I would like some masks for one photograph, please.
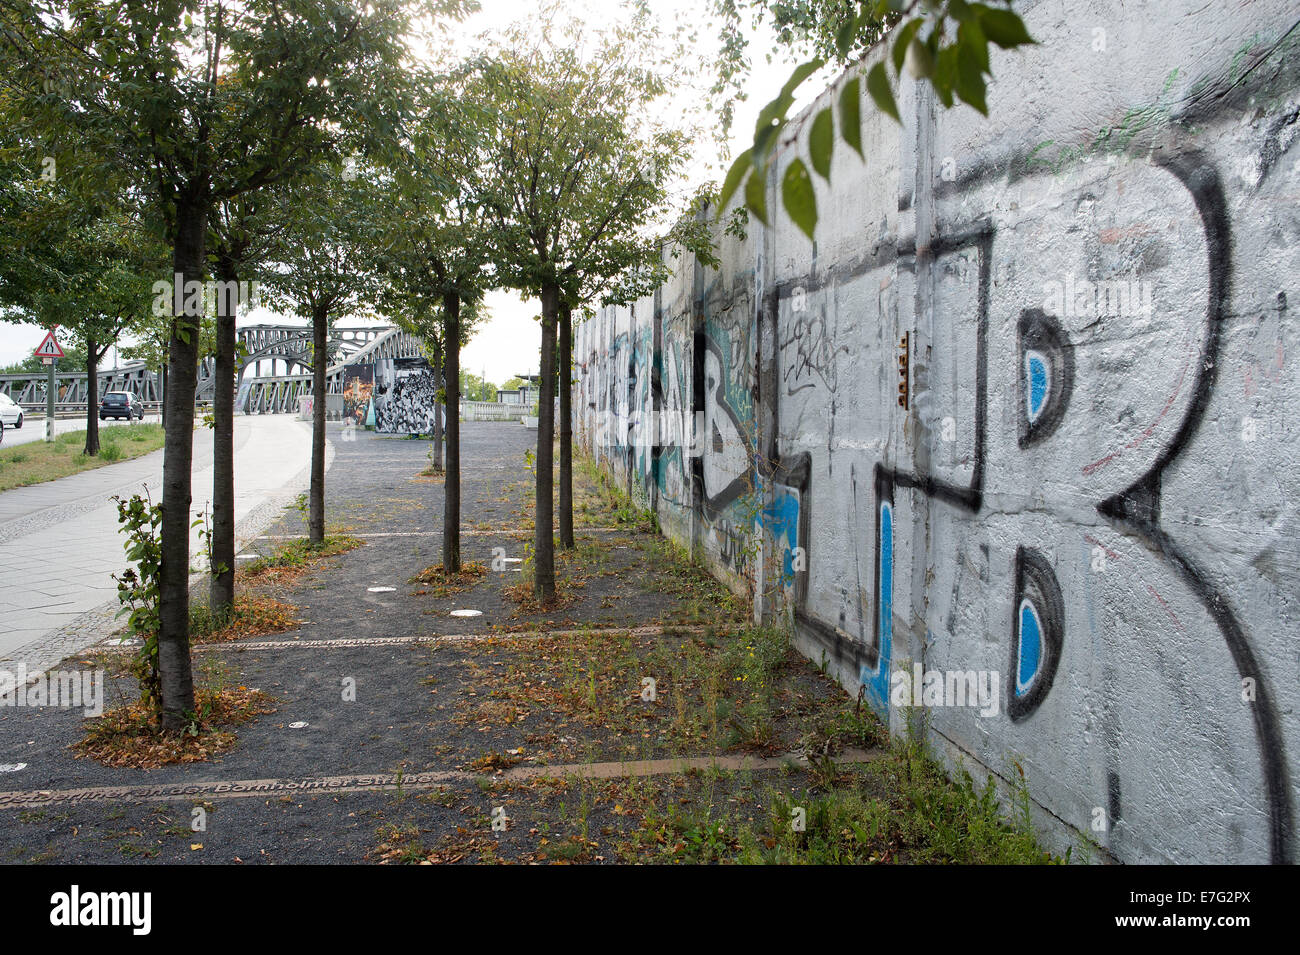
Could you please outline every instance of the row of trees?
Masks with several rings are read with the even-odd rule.
[[[461,0],[147,0],[112,5],[53,0],[0,0],[0,306],[10,318],[65,326],[85,346],[91,382],[103,350],[126,331],[159,341],[166,358],[158,657],[164,729],[182,728],[194,705],[189,646],[189,534],[197,366],[204,354],[216,361],[211,606],[218,614],[234,603],[233,416],[238,301],[226,291],[256,280],[267,304],[308,319],[312,328],[315,402],[308,532],[313,543],[324,539],[325,380],[330,324],[339,317],[377,308],[424,338],[450,408],[459,407],[459,351],[480,319],[485,291],[505,287],[542,302],[534,586],[542,602],[555,596],[552,451],[555,397],[561,396],[560,546],[572,546],[570,385],[572,316],[591,302],[625,300],[646,291],[664,274],[663,235],[653,228],[673,207],[669,185],[686,157],[687,136],[653,120],[652,106],[671,91],[671,54],[654,61],[642,45],[656,30],[643,11],[622,27],[595,35],[548,15],[468,58],[423,62],[411,52],[433,42],[430,30],[465,12]],[[455,413],[447,415],[443,569],[460,572],[459,427]],[[686,216],[671,238],[707,249],[699,217]],[[217,280],[216,300],[191,291]],[[170,290],[160,310],[156,285],[161,276]]]
[[[73,328],[93,383],[103,349],[132,327],[166,365],[158,655],[164,729],[182,728],[194,704],[188,633],[189,543],[195,385],[200,354],[216,358],[211,605],[218,614],[234,601],[233,420],[236,300],[190,293],[208,280],[261,282],[271,303],[311,322],[315,394],[309,520],[311,541],[324,539],[325,381],[330,323],[342,315],[378,307],[425,339],[450,409],[459,407],[460,349],[479,320],[485,291],[506,287],[540,303],[540,381],[533,584],[542,603],[555,597],[553,447],[559,399],[559,545],[573,546],[570,407],[573,315],[593,303],[627,302],[647,293],[667,275],[666,248],[715,264],[702,209],[708,194],[675,203],[669,187],[686,161],[691,138],[682,130],[680,109],[655,117],[681,77],[685,51],[662,37],[644,2],[634,2],[623,25],[596,34],[550,11],[469,56],[435,55],[441,27],[464,14],[473,0],[0,0],[0,314]],[[902,20],[893,63],[933,82],[945,105],[956,95],[981,107],[988,41],[1008,47],[1028,40],[1004,10],[954,0],[932,3],[867,0],[847,5],[811,0],[789,4],[805,32],[843,57]],[[746,203],[765,221],[761,191],[754,188],[799,84],[823,64],[820,59],[802,65],[756,124],[754,147],[738,158],[723,188],[723,201],[747,177]],[[447,417],[443,570],[459,572],[459,426],[453,413]],[[810,235],[816,220],[807,189],[786,187],[783,204]],[[841,137],[858,148],[858,86],[840,101]],[[819,113],[810,160],[824,176],[832,126]],[[893,111],[887,78],[876,68],[866,86],[882,109]],[[173,292],[155,323],[158,275]],[[944,38],[947,18],[958,25],[956,42]]]

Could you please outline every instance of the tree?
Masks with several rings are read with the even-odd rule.
[[[378,295],[375,250],[382,235],[377,191],[366,180],[346,181],[342,165],[319,168],[286,195],[280,214],[286,221],[267,257],[269,263],[263,274],[270,304],[308,320],[312,329],[313,411],[313,435],[308,517],[309,541],[318,545],[324,541],[325,431],[326,374],[330,359],[328,340],[331,323],[340,316],[351,314]]]
[[[209,610],[219,619],[225,616],[235,601],[234,434],[235,369],[237,354],[237,313],[249,275],[267,254],[276,235],[284,226],[283,218],[274,218],[274,210],[284,207],[284,201],[264,192],[249,192],[214,203],[209,223],[208,255],[216,282],[215,307],[213,429],[213,485],[211,534],[209,539],[210,575]]]
[[[572,271],[561,298],[558,326],[557,366],[559,382],[559,495],[558,518],[561,548],[574,548],[572,494],[572,345],[574,308],[590,312],[589,302],[604,305],[628,305],[652,293],[672,276],[668,261],[690,252],[704,267],[718,268],[713,237],[702,212],[714,197],[711,188],[699,189],[687,210],[667,233],[659,238],[636,230],[638,210],[630,205],[619,211],[620,218],[632,216],[625,231],[615,230],[589,259],[584,269]],[[643,158],[662,174],[679,166],[683,156],[676,150],[649,153]],[[596,158],[595,165],[608,160],[616,167],[624,151],[636,153],[639,143],[605,143],[608,150]],[[608,174],[615,177],[621,171],[612,167]],[[599,183],[599,173],[592,178]]]
[[[591,38],[575,23],[536,25],[530,37],[517,33],[508,38],[507,48],[483,74],[488,98],[499,112],[494,131],[493,179],[501,193],[495,205],[503,274],[508,285],[541,298],[542,314],[534,561],[536,595],[544,604],[554,597],[553,476],[554,403],[557,391],[557,324],[562,343],[571,335],[568,314],[585,283],[595,276],[612,275],[640,257],[627,251],[644,248],[645,230],[670,209],[666,183],[684,156],[687,138],[681,131],[656,124],[650,118],[652,105],[673,90],[672,54],[658,62],[650,56],[657,32],[642,9],[629,25]],[[571,514],[570,497],[562,494],[566,514]],[[562,443],[561,463],[568,465],[566,446]],[[561,437],[568,437],[569,424],[561,422]],[[571,517],[564,543],[572,543]],[[585,60],[578,50],[592,50]]]
[[[142,194],[148,193],[171,253],[173,302],[166,390],[159,619],[159,657],[164,730],[181,730],[194,706],[188,630],[189,524],[195,383],[202,294],[190,294],[205,278],[208,223],[213,204],[291,178],[329,151],[340,129],[383,137],[390,131],[391,80],[401,75],[410,13],[402,0],[151,0],[113,4],[82,3],[77,0],[9,0],[0,6],[0,79],[22,103],[22,132],[46,146],[76,190],[91,198],[101,193],[101,183],[121,177]],[[462,4],[421,4],[423,12]]]
[[[460,573],[460,503],[459,432],[460,352],[479,309],[489,278],[488,266],[493,253],[484,174],[485,117],[475,96],[480,88],[471,82],[472,70],[461,70],[447,75],[422,78],[416,89],[415,119],[408,125],[400,147],[390,157],[391,182],[385,207],[392,213],[386,251],[390,281],[411,307],[411,313],[422,325],[437,315],[442,327],[422,332],[442,358],[442,390],[444,394],[446,458],[443,518],[443,572],[448,576]]]
[[[1010,9],[1014,0],[1000,0],[1001,6],[958,0],[859,0],[845,4],[836,0],[715,0],[715,11],[723,16],[723,51],[715,93],[733,90],[745,71],[744,42],[740,26],[742,8],[759,21],[771,17],[781,42],[814,55],[795,68],[779,95],[765,106],[757,118],[752,146],[735,159],[725,179],[717,209],[720,215],[743,182],[744,205],[764,224],[768,224],[765,183],[767,167],[799,87],[829,63],[847,65],[893,29],[892,65],[897,79],[905,67],[915,79],[930,83],[945,109],[960,100],[987,116],[985,76],[991,76],[988,43],[1007,49],[1034,43],[1020,17]],[[787,167],[781,183],[782,204],[800,230],[811,240],[819,217],[808,164],[797,156]],[[808,156],[814,171],[829,183],[835,134],[834,109],[825,106],[811,120]],[[855,76],[843,84],[838,101],[841,137],[861,158],[861,79]],[[901,123],[886,63],[878,62],[867,72],[865,87],[877,108]],[[724,127],[730,123],[731,108],[724,108]]]
[[[481,377],[470,372],[462,371],[461,380],[461,392],[467,400],[476,401],[492,402],[496,400],[498,389],[494,384]]]
[[[64,361],[81,364],[87,375],[85,455],[99,454],[98,365],[120,336],[148,322],[153,298],[152,284],[163,271],[163,251],[140,222],[140,208],[127,205],[125,196],[110,196],[95,206],[83,205],[58,184],[56,168],[41,162],[41,173],[13,154],[22,152],[20,144],[12,142],[0,162],[7,179],[0,187],[0,306],[5,307],[3,319],[64,328],[64,344],[70,347]],[[35,368],[43,368],[38,359],[32,359]]]

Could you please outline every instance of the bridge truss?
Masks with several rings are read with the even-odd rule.
[[[238,340],[244,347],[237,371],[237,394],[242,398],[236,410],[246,413],[273,413],[296,412],[298,397],[311,394],[312,331],[301,326],[279,326],[257,325],[238,330]],[[342,394],[344,368],[348,364],[391,358],[419,357],[423,352],[421,339],[393,326],[337,327],[330,331],[326,394]],[[162,397],[159,373],[142,362],[132,362],[98,375],[98,395],[111,391],[130,391],[147,404],[158,404]],[[30,411],[46,408],[47,373],[41,371],[0,376],[0,391]],[[56,370],[56,411],[84,411],[87,394],[87,372]],[[215,362],[209,357],[199,363],[196,402],[211,403],[215,392]],[[271,374],[259,374],[263,363],[270,365]],[[277,361],[284,366],[286,374],[275,374]]]

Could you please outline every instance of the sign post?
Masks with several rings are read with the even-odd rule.
[[[57,360],[66,356],[54,335],[56,326],[47,332],[46,336],[34,351],[35,356],[40,358],[48,367],[45,442],[53,442],[55,438],[55,414],[56,386],[55,373]]]
[[[56,367],[55,363],[56,359],[45,359],[48,366],[46,422],[45,439],[48,444],[55,440],[55,406],[56,384],[55,375]]]

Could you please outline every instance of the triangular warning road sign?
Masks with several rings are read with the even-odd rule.
[[[56,339],[53,331],[49,331],[43,341],[39,344],[35,350],[34,355],[41,358],[64,358],[65,354]]]

